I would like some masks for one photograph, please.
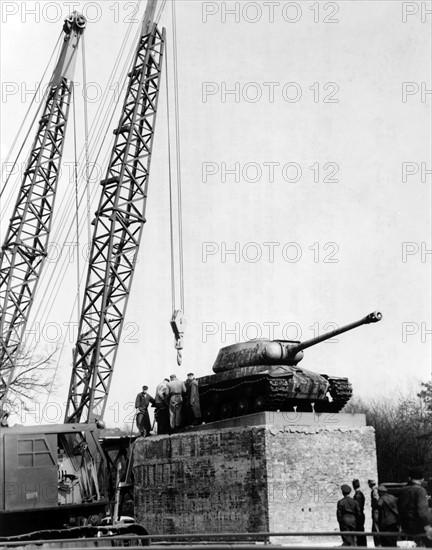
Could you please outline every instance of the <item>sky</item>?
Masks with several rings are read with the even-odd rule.
[[[169,320],[172,314],[170,262],[167,101],[173,114],[173,15],[169,0],[159,23],[167,29],[169,87],[163,74],[153,154],[145,226],[123,334],[113,376],[105,418],[109,426],[122,427],[133,418],[135,396],[145,383],[153,394],[158,381],[174,372],[183,380],[191,370],[197,377],[209,374],[220,347],[257,337],[305,340],[379,310],[384,319],[306,351],[301,366],[317,372],[349,377],[356,395],[369,398],[404,390],[413,380],[426,381],[431,377],[431,26],[432,2],[368,1],[310,2],[252,2],[175,0],[177,44],[186,332],[182,366],[178,368]],[[85,42],[89,126],[95,121],[106,90],[110,102],[122,87],[108,81],[122,42],[131,26],[126,51],[133,43],[146,2],[1,2],[1,159],[5,160],[60,34],[63,19],[75,8],[88,17]],[[64,156],[65,170],[59,184],[51,251],[38,291],[25,341],[43,354],[57,345],[56,388],[29,412],[19,411],[14,420],[21,423],[62,422],[71,371],[71,357],[79,314],[73,303],[77,294],[77,270],[85,272],[86,229],[81,236],[79,262],[72,246],[76,236],[61,237],[74,212],[66,200],[73,191],[73,125],[70,119]],[[79,152],[84,144],[84,114],[82,61],[76,67],[76,131]],[[106,165],[101,154],[90,188],[93,214]],[[3,240],[11,209],[3,200],[1,234]],[[113,119],[102,134],[109,136],[102,149],[107,152],[121,101]],[[67,270],[56,296],[52,291],[63,260]],[[8,193],[17,194],[19,174],[8,187]],[[85,226],[84,202],[79,217]],[[169,141],[175,146],[173,127]]]

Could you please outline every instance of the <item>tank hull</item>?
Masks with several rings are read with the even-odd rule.
[[[255,365],[246,367],[240,367],[199,378],[199,383],[202,412],[204,421],[209,422],[257,412],[264,410],[273,411],[294,411],[337,412],[341,410],[350,398],[352,394],[352,388],[347,378],[337,378],[319,374],[295,366],[283,365]]]

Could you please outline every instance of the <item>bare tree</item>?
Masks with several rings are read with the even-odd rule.
[[[13,410],[20,406],[26,411],[44,394],[48,394],[55,389],[55,383],[54,379],[55,369],[54,365],[56,349],[43,353],[37,353],[35,349],[25,348],[21,348],[17,354],[15,367],[12,373],[12,378],[5,397],[3,407],[6,410]],[[3,393],[6,389],[6,382],[9,378],[12,367],[7,359],[0,367],[1,376],[0,379],[0,392]]]
[[[424,436],[432,431],[432,409],[423,392],[417,393],[413,390],[406,390],[397,394],[366,400],[356,396],[348,403],[343,412],[352,413],[365,413],[367,424],[375,428],[377,451],[378,472],[380,481],[405,481],[409,470],[416,465],[424,468],[428,476],[432,476],[432,437]]]

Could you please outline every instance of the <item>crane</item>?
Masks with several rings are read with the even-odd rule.
[[[2,411],[8,389],[13,379],[17,357],[17,352],[24,336],[35,294],[46,256],[53,215],[69,113],[73,92],[73,78],[79,43],[87,24],[84,16],[75,11],[64,22],[64,41],[48,88],[46,100],[19,191],[0,256],[0,412]]]
[[[108,473],[107,460],[99,440],[100,419],[105,408],[134,271],[136,257],[144,224],[149,175],[165,41],[165,29],[159,30],[154,19],[157,0],[149,0],[128,78],[127,90],[119,122],[114,132],[115,137],[106,176],[101,183],[101,194],[96,216],[77,342],[73,353],[73,366],[64,424],[0,429],[0,470],[7,483],[2,484],[0,498],[0,521],[9,534],[44,528],[59,528],[74,518],[80,519],[103,512],[109,504],[107,482]],[[45,156],[33,165],[36,171],[42,162],[41,177],[46,175]],[[23,192],[23,209],[33,210]],[[25,294],[28,284],[25,278],[21,294]],[[10,356],[16,349],[11,346],[7,350]],[[30,252],[35,256],[35,242],[31,241],[33,247]],[[16,319],[10,316],[8,324],[13,325]],[[8,287],[5,299],[12,295]],[[45,205],[44,197],[39,200]],[[28,279],[35,276],[30,272]]]
[[[153,20],[156,6],[156,0],[150,0],[144,16],[141,35],[136,49],[120,120],[114,132],[115,139],[105,179],[101,183],[102,188],[94,225],[94,230],[77,340],[73,355],[73,364],[65,422],[90,422],[103,417],[120,340],[145,218],[149,176],[165,41],[165,30],[159,31]]]

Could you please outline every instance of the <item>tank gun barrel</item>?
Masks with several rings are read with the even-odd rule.
[[[379,322],[382,318],[382,313],[378,311],[374,311],[363,318],[357,321],[343,326],[339,328],[334,330],[311,339],[305,341],[293,346],[290,351],[292,353],[296,353],[303,350],[313,346],[319,343],[339,335],[343,333],[354,329],[360,326],[367,324]]]

